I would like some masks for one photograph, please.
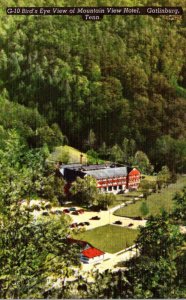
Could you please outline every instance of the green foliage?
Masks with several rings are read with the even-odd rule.
[[[0,71],[2,75],[0,86],[4,98],[9,98],[12,102],[21,104],[31,108],[36,107],[41,115],[46,117],[47,122],[39,127],[40,117],[34,118],[32,113],[25,113],[33,116],[29,120],[32,124],[36,118],[37,138],[35,138],[33,126],[19,126],[21,132],[28,136],[30,145],[37,145],[45,143],[52,147],[53,143],[58,144],[64,140],[59,131],[54,129],[50,124],[57,123],[62,131],[68,138],[70,144],[80,149],[84,147],[84,142],[88,137],[89,147],[98,149],[105,141],[109,149],[117,145],[122,149],[122,161],[132,162],[131,158],[138,149],[146,153],[157,170],[166,164],[171,171],[181,172],[185,171],[185,124],[184,120],[185,96],[185,48],[184,19],[171,21],[163,17],[159,18],[153,18],[141,16],[115,16],[111,18],[105,15],[101,22],[83,22],[79,16],[70,17],[50,16],[31,18],[27,16],[10,17],[4,23],[6,4],[4,0],[2,4],[1,27],[1,38]],[[75,1],[55,0],[56,5],[73,6]],[[108,5],[115,5],[109,1],[101,1],[96,0],[91,2],[93,6]],[[164,142],[166,136],[173,141],[166,141],[170,144],[164,156]],[[116,4],[131,6],[133,2],[121,0]],[[142,5],[153,5],[152,1],[144,0]],[[13,121],[19,113],[17,108],[16,112],[12,115]],[[114,160],[121,159],[121,155],[114,155]],[[51,2],[43,1],[39,4],[44,6]],[[16,1],[12,0],[11,5],[16,6]],[[89,6],[90,2],[85,1],[84,6]],[[23,0],[21,5],[26,6],[27,2]],[[136,1],[136,5],[141,5],[140,1]],[[3,112],[4,119],[7,113]],[[164,1],[162,5],[168,2]]]
[[[133,163],[135,151],[136,149],[136,144],[135,140],[131,139],[130,140],[126,138],[124,138],[122,145],[123,156],[123,160],[124,162],[128,162]]]
[[[145,199],[146,201],[147,199],[147,198],[150,194],[152,189],[155,189],[156,187],[156,183],[155,181],[151,181],[144,179],[145,180],[141,180],[140,185],[141,190],[142,188],[143,195]]]
[[[119,145],[115,144],[110,150],[110,160],[114,162],[122,162],[123,160],[123,153]]]
[[[65,216],[44,217],[34,217],[29,210],[21,209],[20,201],[26,198],[29,202],[33,194],[43,192],[42,187],[43,182],[41,178],[45,178],[45,162],[48,152],[46,147],[39,149],[29,150],[26,144],[24,144],[15,130],[7,130],[7,138],[3,146],[0,150],[0,165],[1,169],[0,178],[0,274],[0,298],[42,298],[46,290],[50,289],[60,276],[62,282],[73,273],[70,266],[77,264],[76,250],[66,243],[66,238],[69,233],[69,222]]]
[[[86,152],[88,161],[86,162],[89,164],[94,164],[98,163],[99,159],[98,154],[95,150],[91,149]]]
[[[149,210],[148,206],[146,202],[142,202],[141,205],[140,209],[141,213],[144,217],[149,214]]]
[[[184,188],[181,192],[177,193],[173,199],[175,204],[175,209],[174,207],[173,215],[174,219],[179,220],[185,224],[186,224],[186,187],[184,187]]]
[[[0,61],[1,78],[0,83],[1,96],[0,103],[0,228],[0,297],[5,298],[43,298],[46,294],[46,290],[53,291],[53,284],[56,278],[62,278],[62,288],[57,297],[63,298],[69,295],[64,281],[70,274],[68,262],[72,264],[76,261],[70,247],[65,244],[64,239],[69,232],[67,219],[53,220],[33,220],[29,211],[22,213],[19,209],[18,201],[38,195],[45,198],[63,201],[63,190],[64,182],[55,177],[55,173],[47,170],[45,161],[53,147],[68,142],[61,131],[68,137],[70,144],[82,149],[84,141],[88,138],[89,148],[100,149],[101,157],[119,162],[130,162],[138,165],[141,170],[148,174],[152,172],[152,162],[158,172],[165,164],[173,174],[186,171],[185,148],[185,124],[184,120],[185,104],[185,36],[184,31],[185,19],[172,21],[163,18],[153,18],[141,16],[116,16],[112,18],[105,16],[101,22],[84,22],[78,17],[49,16],[34,18],[26,16],[6,17],[7,2],[2,0],[0,23],[1,42]],[[88,286],[82,280],[79,286],[79,293],[82,297],[123,298],[141,297],[150,298],[185,297],[177,292],[180,282],[177,277],[175,260],[181,240],[178,229],[163,216],[159,219],[153,217],[142,230],[138,241],[141,257],[137,263],[129,267],[129,276],[124,272],[97,274],[95,283]],[[74,183],[72,189],[75,199],[88,205],[97,201],[96,183],[90,178]],[[80,1],[78,5],[87,6],[115,5],[132,6],[132,0],[109,1],[94,1]],[[175,197],[175,218],[185,221],[184,201],[185,197],[184,192]],[[164,168],[158,175],[159,182],[169,183],[169,170]],[[55,0],[55,6],[74,6],[75,1]],[[31,0],[29,5],[52,6],[52,1],[39,0],[40,2]],[[143,5],[153,6],[152,0],[144,0]],[[68,162],[69,158],[66,152],[61,161]],[[10,0],[11,6],[16,6],[18,1]],[[21,0],[21,6],[27,6],[27,1]],[[168,0],[158,5],[169,5]],[[178,5],[176,0],[170,4]],[[178,4],[184,6],[183,0]],[[138,0],[135,5],[141,4]]]
[[[94,131],[91,129],[90,129],[86,143],[89,149],[94,148],[96,141],[96,137]]]
[[[178,140],[175,138],[170,137],[168,134],[157,139],[154,156],[154,159],[156,159],[159,165],[166,164],[168,167],[173,173],[178,172],[183,172],[186,168],[186,141],[183,137]]]
[[[43,174],[35,181],[36,191],[37,195],[43,198],[55,203],[56,202],[55,200],[62,204],[64,199],[65,199],[65,195],[64,191],[65,181],[61,178],[57,177],[54,172],[54,171],[50,173],[47,176],[46,171],[43,170]]]
[[[149,160],[149,159],[146,154],[141,151],[137,151],[135,154],[134,160],[134,164],[137,165],[137,166],[141,172],[146,174],[150,174],[152,173],[154,168],[151,164]]]
[[[1,298],[8,298],[43,297],[43,293],[53,284],[58,277],[64,278],[70,276],[71,272],[69,268],[68,269],[69,264],[76,264],[76,258],[71,251],[75,253],[75,249],[71,250],[65,241],[68,230],[68,223],[64,217],[48,219],[41,219],[34,222],[30,213],[22,212],[18,209],[7,212],[1,219],[0,238],[0,244],[1,248],[0,255],[1,262],[0,275],[1,293],[0,291]],[[50,284],[46,281],[51,277]]]
[[[27,108],[24,106],[17,103],[10,102],[2,96],[0,98],[1,111],[0,109],[0,121],[1,131],[4,130],[4,134],[0,132],[3,141],[6,136],[6,130],[11,129],[15,129],[21,136],[23,141],[28,143],[29,146],[34,147],[40,147],[44,146],[44,143],[48,145],[50,149],[64,142],[64,137],[61,132],[58,125],[54,123],[50,128],[47,123],[47,122],[43,116],[41,116],[36,108]]]
[[[169,185],[166,189],[162,189],[160,193],[152,193],[150,196],[148,189],[146,194],[145,192],[145,195],[143,191],[144,196],[147,196],[147,200],[144,201],[146,201],[149,208],[149,214],[155,216],[159,215],[162,208],[171,214],[174,208],[174,204],[173,200],[172,200],[176,192],[180,192],[186,184],[186,180],[185,176],[181,176],[183,177],[178,177],[178,181],[176,183]],[[140,207],[141,203],[140,201],[136,201],[135,203],[121,208],[114,212],[114,215],[128,217],[132,217],[142,216],[141,214]]]
[[[97,197],[97,205],[102,209],[108,209],[109,206],[113,204],[115,199],[116,199],[116,196],[114,194],[102,193],[104,194],[99,194]]]
[[[176,283],[177,275],[176,263],[173,261],[165,259],[161,257],[157,260],[151,257],[143,256],[133,260],[129,264],[128,279],[133,283],[132,292],[133,297],[138,299],[145,298],[157,298],[155,299],[163,298],[161,299],[170,298],[174,298],[178,296],[179,292],[178,287]],[[135,264],[135,267],[132,267],[131,263]]]
[[[78,279],[73,285],[72,287],[72,284],[67,285],[68,295],[69,295],[74,298],[82,298],[103,299],[114,299],[119,297],[118,292],[119,291],[122,298],[127,298],[127,296],[131,295],[128,289],[129,285],[127,278],[126,278],[124,273],[120,271],[116,273],[114,273],[109,270],[104,271],[106,272],[100,273],[98,271],[92,272],[91,277],[91,283],[88,276],[84,278],[78,278]]]
[[[70,190],[70,191],[74,197],[75,201],[76,201],[88,206],[89,205],[93,205],[97,198],[98,193],[97,188],[97,182],[95,178],[91,176],[85,176],[83,179],[79,177],[77,177],[76,181],[73,182],[71,187]]]
[[[61,153],[60,160],[62,163],[67,164],[69,163],[70,155],[68,151],[69,150],[63,150]]]
[[[171,174],[168,167],[167,166],[163,166],[161,170],[157,175],[157,184],[159,189],[161,189],[162,186],[165,185],[163,186],[168,186],[168,185],[170,182],[171,178]]]
[[[151,217],[147,222],[146,227],[141,227],[139,236],[136,241],[140,256],[131,260],[126,264],[128,268],[127,277],[129,281],[134,283],[132,286],[132,293],[134,298],[175,298],[180,294],[179,287],[177,282],[178,276],[176,259],[179,255],[180,248],[183,243],[183,237],[179,231],[179,227],[172,225],[169,219],[169,215],[164,212],[160,217]]]
[[[178,255],[177,248],[183,243],[183,238],[179,230],[178,226],[171,224],[169,218],[168,214],[164,212],[160,217],[155,217],[151,216],[147,222],[146,227],[141,227],[140,234],[137,239],[137,243],[140,254],[146,256],[151,257],[157,260],[161,257],[165,259],[169,258],[170,259],[174,259]]]

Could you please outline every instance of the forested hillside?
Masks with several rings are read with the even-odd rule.
[[[185,124],[184,119],[186,90],[185,71],[186,73],[185,57],[186,49],[184,19],[170,20],[166,17],[138,16],[105,16],[101,22],[84,22],[80,16],[6,16],[5,11],[8,2],[3,0],[2,4],[0,42],[1,46],[0,57],[0,71],[1,75],[0,88],[9,100],[33,109],[37,108],[40,114],[44,116],[49,126],[56,122],[63,133],[68,139],[71,145],[83,150],[85,141],[91,129],[95,134],[95,148],[99,149],[104,142],[109,148],[116,144],[121,146],[124,138],[135,140],[136,148],[145,152],[155,166],[167,165],[174,170],[183,172],[185,167],[184,153],[185,143]],[[129,6],[135,3],[129,0],[107,1],[70,1],[64,0],[48,1],[44,0],[28,2],[24,0],[20,1],[8,1],[9,7],[18,5],[25,6],[102,6],[106,5]],[[175,5],[184,6],[184,1],[145,1],[135,1],[136,5]]]
[[[133,166],[137,166],[143,174],[142,178],[157,178],[158,191],[165,185],[176,181],[176,173],[186,173],[185,105],[186,91],[186,55],[185,16],[176,18],[165,16],[104,16],[102,21],[96,22],[83,21],[80,16],[6,16],[6,6],[130,6],[135,5],[184,6],[185,0],[162,1],[140,0],[1,0],[0,15],[0,205],[0,298],[22,299],[67,298],[184,298],[186,294],[185,287],[185,239],[176,225],[185,224],[186,220],[185,189],[174,197],[175,209],[171,215],[166,214],[162,205],[162,215],[155,217],[150,217],[146,227],[142,227],[136,243],[140,256],[127,263],[124,270],[116,272],[92,273],[91,280],[85,280],[84,275],[73,279],[79,269],[78,246],[68,244],[66,239],[72,232],[72,218],[57,209],[68,199],[64,192],[65,180],[58,176],[56,161],[71,162],[69,154],[79,158],[80,153],[88,163],[98,163],[102,160],[108,160],[119,163],[129,163]],[[96,185],[90,185],[91,180],[84,180],[85,189],[83,191],[80,179],[71,200],[78,199],[80,193],[84,202],[92,201]],[[150,188],[150,180],[143,180],[144,198],[147,198]],[[100,198],[105,207],[108,203],[109,198],[103,194]],[[158,176],[146,176],[154,173]]]

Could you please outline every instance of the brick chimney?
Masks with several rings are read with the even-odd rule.
[[[83,156],[82,152],[80,155],[80,164],[82,164]]]

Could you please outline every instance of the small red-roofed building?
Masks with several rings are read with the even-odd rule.
[[[68,239],[67,237],[67,242],[71,244],[75,244],[79,247],[80,251],[80,261],[83,263],[88,263],[86,264],[95,263],[102,261],[104,258],[105,253],[102,251],[96,248],[89,243],[85,241],[81,240],[77,240],[69,237]]]
[[[84,249],[81,253],[80,258],[81,262],[90,264],[91,263],[96,263],[102,261],[104,258],[104,254],[106,254],[102,251],[98,249],[93,247],[88,247],[90,248]]]

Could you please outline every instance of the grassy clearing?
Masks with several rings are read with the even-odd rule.
[[[155,182],[157,180],[157,176],[147,175],[142,174],[142,178],[144,178],[141,180],[146,180],[150,182]]]
[[[64,163],[80,163],[80,158],[81,154],[83,155],[82,158],[82,163],[85,164],[90,163],[94,164],[99,163],[104,163],[104,161],[87,155],[86,153],[81,152],[78,150],[70,146],[64,145],[66,146],[62,146],[56,147],[54,151],[49,155],[48,160],[49,161],[60,161]]]
[[[137,230],[110,225],[106,225],[90,230],[85,231],[87,232],[80,233],[74,236],[74,238],[87,241],[95,247],[105,252],[111,253],[115,253],[132,245],[133,245],[136,238],[139,232],[138,230]]]
[[[65,158],[69,160],[68,163],[79,163],[80,161],[80,155],[83,154],[83,155],[82,159],[83,163],[87,163],[87,155],[72,147],[66,145],[64,146],[60,146],[55,148],[55,149],[50,155],[48,159],[50,162],[50,160],[55,161],[63,161],[64,159]]]
[[[180,191],[186,184],[186,177],[182,176],[181,175],[178,179],[177,183],[173,184],[171,184],[168,188],[162,189],[161,193],[157,193],[150,195],[146,201],[149,210],[149,214],[147,216],[153,214],[151,215],[156,215],[160,213],[162,209],[167,210],[165,211],[171,212],[173,208],[174,204],[172,200],[176,192]],[[140,201],[133,204],[132,204],[117,210],[114,214],[118,216],[134,217],[139,216],[143,216],[141,211],[140,210],[141,205],[142,201]]]
[[[109,204],[109,209],[115,207],[115,206],[123,204],[126,200],[122,201],[124,200],[120,201],[122,200],[116,200],[118,199],[114,200],[114,201],[110,206]]]
[[[124,200],[124,201],[128,199],[126,198],[132,198],[132,199],[136,197],[137,197],[142,194],[142,191],[138,190],[136,191],[131,191],[125,194],[126,193],[122,194],[117,194],[116,196],[117,200]]]
[[[128,201],[130,201],[142,194],[142,192],[140,191],[133,191],[129,192],[125,194],[118,194],[117,193],[116,198],[113,203],[113,204],[108,207],[111,208],[115,206],[119,205]]]

